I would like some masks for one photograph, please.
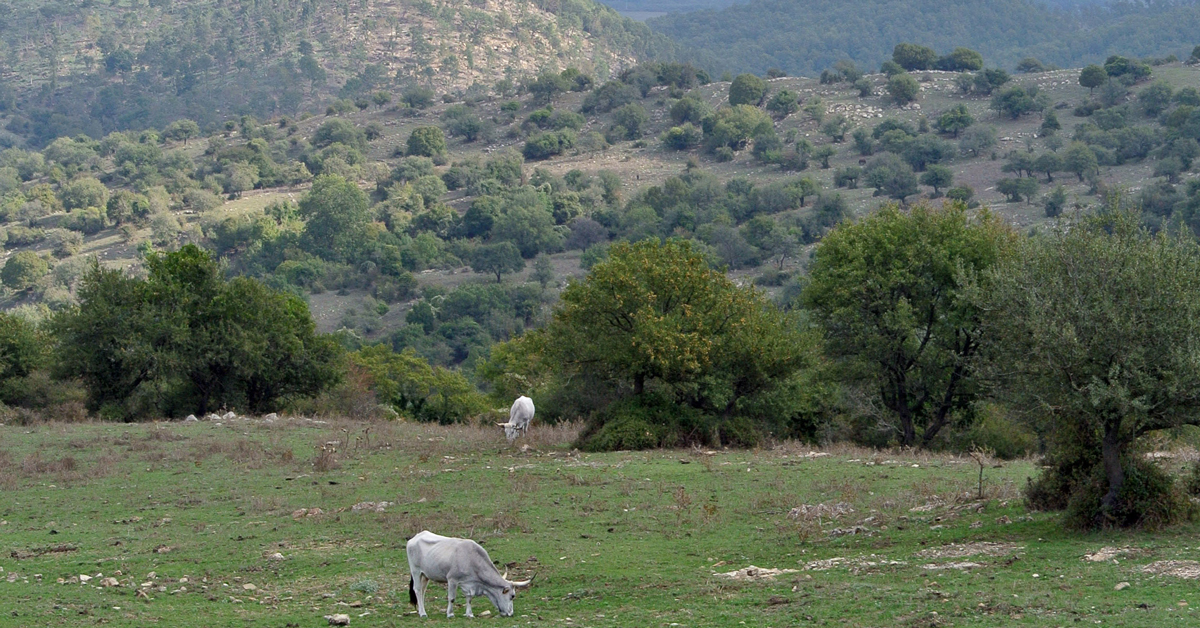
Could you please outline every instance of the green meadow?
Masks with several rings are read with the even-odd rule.
[[[753,450],[677,450],[584,454],[569,446],[578,428],[539,426],[510,446],[499,428],[315,420],[238,418],[219,422],[130,424],[92,423],[0,427],[0,626],[323,626],[326,614],[347,613],[351,626],[511,624],[551,626],[953,626],[1197,626],[1200,543],[1196,525],[1160,531],[1083,534],[1063,531],[1054,514],[1025,511],[1019,489],[1037,470],[1036,463],[784,442]],[[478,540],[511,579],[535,576],[532,588],[517,597],[515,618],[500,618],[485,597],[475,600],[476,619],[445,618],[445,587],[432,584],[426,602],[431,617],[421,621],[409,604],[405,538],[423,529]],[[1160,453],[1170,467],[1195,457],[1191,450]]]

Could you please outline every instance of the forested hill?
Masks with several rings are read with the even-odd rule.
[[[1163,56],[1174,54],[1185,58],[1200,40],[1200,7],[1194,2],[1129,3],[1083,6],[1067,11],[1030,0],[778,0],[755,0],[720,10],[668,15],[648,21],[650,27],[698,50],[694,61],[712,72],[764,72],[774,67],[796,75],[815,75],[842,59],[851,59],[862,67],[876,68],[889,57],[896,42],[914,42],[946,52],[959,45],[977,49],[992,64],[1011,69],[1021,59],[1032,56],[1047,64],[1076,67],[1104,60],[1108,55]]]
[[[669,40],[591,0],[201,0],[184,2],[129,0],[0,0],[0,126],[0,146],[28,140],[36,147],[59,136],[86,133],[97,138],[113,130],[161,127],[182,116],[204,125],[246,113],[262,117],[293,115],[336,98],[368,98],[375,90],[398,91],[414,84],[440,92],[490,89],[504,77],[517,81],[545,69],[560,70],[569,65],[602,79],[640,59],[666,56],[672,45]]]

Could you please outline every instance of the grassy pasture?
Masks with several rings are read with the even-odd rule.
[[[498,429],[286,419],[237,420],[197,423],[0,426],[0,626],[321,626],[324,614],[347,613],[353,626],[416,625],[418,619],[408,603],[404,539],[422,529],[477,539],[514,579],[537,574],[532,590],[516,599],[516,618],[500,620],[486,598],[475,604],[476,620],[444,618],[445,588],[433,585],[427,599],[431,625],[507,622],[549,626],[1063,626],[1088,623],[1139,626],[1195,625],[1196,582],[1179,576],[1199,573],[1200,547],[1194,526],[1153,533],[1070,534],[1060,530],[1053,515],[1025,512],[1017,489],[1037,468],[1032,461],[984,464],[983,499],[978,499],[980,465],[967,458],[784,443],[755,451],[670,451],[582,454],[569,449],[576,428],[540,426],[511,448]],[[730,579],[715,574],[751,567],[795,570],[770,579]],[[381,513],[355,504],[392,501]],[[793,518],[788,511],[804,504],[807,513]]]

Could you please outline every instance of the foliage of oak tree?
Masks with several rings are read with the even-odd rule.
[[[814,254],[809,283],[803,294],[804,303],[825,335],[828,354],[840,363],[848,380],[858,382],[875,397],[886,413],[882,424],[902,446],[933,445],[940,431],[953,421],[970,419],[979,390],[975,372],[981,344],[982,309],[964,297],[964,290],[1011,251],[1015,235],[1000,220],[985,212],[975,218],[968,217],[965,206],[955,202],[936,208],[921,204],[906,212],[892,204],[854,223],[843,223],[824,237]]]

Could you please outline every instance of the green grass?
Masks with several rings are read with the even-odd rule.
[[[984,500],[976,500],[979,467],[970,459],[838,448],[812,455],[808,446],[791,443],[754,451],[671,451],[582,454],[569,450],[573,429],[538,427],[526,442],[510,448],[498,429],[286,420],[271,422],[238,420],[219,423],[95,424],[0,427],[0,625],[45,626],[318,626],[327,614],[348,613],[354,626],[391,626],[416,620],[408,600],[404,539],[422,529],[479,540],[514,579],[537,574],[532,590],[517,598],[515,623],[561,626],[842,626],[1050,626],[1099,623],[1126,626],[1195,625],[1192,608],[1200,602],[1194,581],[1141,571],[1157,561],[1200,559],[1195,525],[1154,533],[1073,534],[1061,530],[1054,515],[1024,512],[1017,489],[1037,468],[1029,461],[984,468]],[[752,566],[798,570],[767,581],[733,581],[714,574]],[[838,518],[789,519],[792,507],[842,503],[855,510]],[[462,625],[490,618],[445,620],[445,588],[433,586],[427,598],[432,623]],[[1108,545],[1126,550],[1114,560],[1093,563],[1082,558]],[[77,583],[79,574],[117,578],[118,588]],[[364,500],[395,502],[382,513],[351,509]],[[318,446],[334,441],[335,454],[321,458]],[[979,564],[969,569],[935,568],[964,561]],[[295,510],[313,508],[323,514],[294,517]],[[480,599],[475,613],[495,608]],[[858,534],[833,535],[859,525]]]

